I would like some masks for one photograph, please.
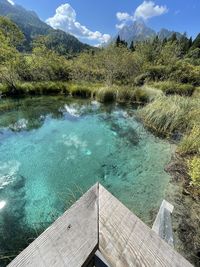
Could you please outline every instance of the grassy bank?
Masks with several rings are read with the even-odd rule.
[[[18,82],[15,86],[10,87],[7,85],[0,84],[0,89],[1,95],[5,97],[7,96],[11,97],[16,96],[16,97],[27,96],[53,95],[60,95],[58,94],[66,95],[70,95],[74,97],[88,98],[92,98],[97,100],[101,102],[107,102],[116,101],[122,103],[146,103],[151,101],[157,96],[163,94],[155,89],[145,86],[141,87],[129,86],[122,86],[114,85],[108,86],[101,83],[74,82]]]
[[[188,174],[190,175],[192,184],[200,188],[200,103],[198,97],[186,97],[180,96],[174,95],[176,96],[161,96],[156,99],[152,102],[139,110],[138,114],[146,126],[154,132],[165,137],[176,139],[178,142],[177,152],[185,159],[185,163],[188,168]]]

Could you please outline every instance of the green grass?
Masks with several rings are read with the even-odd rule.
[[[92,98],[96,97],[95,96],[96,90],[97,90],[103,85],[99,83],[91,83],[83,82],[75,83],[71,82],[69,83],[68,84],[68,89],[70,94],[75,97]]]
[[[157,133],[171,138],[175,136],[183,136],[177,146],[177,153],[181,154],[184,158],[188,157],[188,174],[190,175],[192,183],[196,186],[200,186],[200,119],[200,100],[196,97],[186,97],[180,96],[174,95],[176,96],[161,96],[157,98],[152,102],[148,104],[144,107],[138,110],[138,114],[139,116],[147,127]]]
[[[16,86],[16,90],[17,90],[19,94],[32,95],[41,95],[60,94],[69,94],[67,84],[66,82],[28,82],[26,83],[18,83]]]
[[[8,89],[7,85],[1,84],[0,82],[0,93],[3,94],[7,92],[8,90]]]
[[[195,124],[192,129],[192,130],[187,133],[183,138],[180,143],[177,150],[181,155],[189,155],[200,154],[200,124]]]
[[[188,159],[188,164],[189,174],[191,178],[193,186],[194,185],[200,187],[200,156],[196,156],[194,157],[189,160]]]
[[[156,88],[160,90],[165,94],[168,95],[172,95],[176,94],[182,96],[190,96],[194,93],[195,89],[195,87],[193,85],[189,84],[182,84],[171,81],[165,81],[161,82],[157,82],[149,84],[152,85],[150,86]]]
[[[175,133],[177,130],[179,133],[183,133],[191,129],[196,118],[197,113],[200,111],[200,102],[196,99],[186,97],[176,96],[162,96],[155,99],[154,101],[138,111],[139,115],[147,126],[158,133],[168,135]]]

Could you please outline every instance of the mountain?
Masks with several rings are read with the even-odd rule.
[[[10,4],[7,0],[0,0],[0,16],[5,16],[11,19],[21,30],[24,33],[26,40],[24,44],[24,51],[31,51],[32,42],[35,38],[42,35],[47,37],[48,43],[51,48],[52,49],[62,54],[73,53],[77,53],[87,49],[91,48],[89,45],[81,43],[78,39],[71,35],[60,30],[55,30],[40,19],[34,11],[28,11],[21,6],[16,4],[14,5]]]
[[[125,25],[118,33],[118,34],[120,37],[120,39],[126,41],[129,45],[131,42],[132,41],[142,41],[150,38],[156,36],[156,32],[152,29],[146,26],[144,22],[140,21],[135,21],[134,23],[129,25]]]
[[[159,38],[160,39],[162,40],[166,38],[168,39],[169,38],[175,33],[178,39],[180,39],[182,36],[182,34],[178,32],[172,31],[162,28],[157,34]]]
[[[126,41],[130,46],[130,44],[133,40],[134,42],[138,41],[142,41],[153,38],[157,36],[162,40],[165,38],[169,38],[175,33],[177,34],[177,38],[180,38],[182,35],[180,33],[172,31],[170,31],[166,29],[162,29],[158,32],[155,31],[149,27],[142,21],[136,21],[131,24],[127,25],[126,25],[121,29],[119,30],[118,35],[121,38],[119,39]],[[117,36],[113,39],[116,40]]]

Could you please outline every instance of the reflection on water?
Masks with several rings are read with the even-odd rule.
[[[107,188],[127,206],[146,222],[150,221],[152,211],[158,208],[164,196],[164,192],[169,179],[168,175],[164,171],[164,166],[170,159],[172,146],[147,132],[135,118],[133,107],[122,107],[115,105],[104,106],[95,101],[77,100],[61,97],[40,97],[36,98],[19,100],[15,102],[15,109],[1,114],[0,121],[0,254],[15,255],[28,244],[91,186],[98,181]]]

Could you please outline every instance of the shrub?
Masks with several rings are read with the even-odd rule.
[[[136,86],[140,86],[144,85],[146,81],[148,81],[149,76],[148,73],[144,73],[139,75],[135,78],[134,83]]]
[[[157,81],[162,80],[167,78],[165,77],[168,77],[169,70],[166,66],[160,65],[154,65],[156,66],[151,65],[153,66],[148,66],[146,69],[146,71],[148,75],[148,79],[152,81]]]
[[[173,80],[179,83],[189,83],[195,86],[199,86],[200,84],[200,66],[194,66],[194,65],[189,63],[186,61],[180,61],[174,66],[174,70],[171,73],[169,77],[169,79]]]
[[[189,160],[188,162],[189,174],[192,180],[192,183],[195,185],[200,186],[200,158],[199,156],[195,156],[195,157]]]

